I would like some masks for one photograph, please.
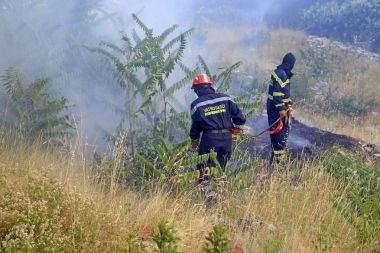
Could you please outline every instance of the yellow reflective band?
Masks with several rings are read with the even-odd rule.
[[[285,94],[281,92],[273,92],[273,96],[285,96]]]
[[[292,101],[289,97],[288,99],[282,99],[282,102],[287,103],[291,102]]]
[[[288,152],[285,150],[274,150],[274,154],[276,155],[280,155],[285,154]]]
[[[275,107],[280,107],[286,105],[284,103],[280,103],[280,104],[275,105]]]
[[[268,99],[273,100],[273,96],[268,94]]]
[[[284,82],[279,78],[277,74],[276,74],[273,70],[272,75],[279,84],[281,87],[282,88],[283,88],[288,84],[290,83],[290,80],[288,79]]]

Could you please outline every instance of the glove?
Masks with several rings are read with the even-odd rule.
[[[238,135],[243,132],[242,131],[240,128],[232,127],[234,128],[230,128],[232,129],[230,130],[232,134],[232,140],[235,141],[238,139]]]
[[[279,110],[280,118],[282,118],[282,119],[287,117],[287,110],[281,110],[280,112]]]
[[[288,123],[289,128],[293,127],[292,126],[292,121],[293,115],[292,111],[293,111],[290,106],[290,109],[287,111]]]
[[[199,141],[197,140],[193,140],[192,138],[191,142],[191,146],[194,150],[195,149],[198,147],[199,143]]]

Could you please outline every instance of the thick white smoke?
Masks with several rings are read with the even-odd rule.
[[[154,0],[65,0],[0,0],[0,74],[10,67],[20,70],[26,82],[42,76],[50,77],[50,88],[54,94],[66,96],[75,106],[74,113],[80,125],[84,127],[88,142],[102,145],[106,144],[103,137],[105,132],[112,133],[119,122],[120,118],[114,111],[124,103],[120,90],[102,57],[87,50],[84,46],[96,47],[100,41],[110,41],[116,44],[120,43],[121,32],[129,32],[134,28],[138,29],[131,17],[131,13],[136,13],[148,27],[159,33],[173,24],[180,24],[179,32],[194,27],[197,31],[190,40],[185,55],[186,63],[193,66],[199,53],[207,59],[207,48],[202,48],[202,42],[198,33],[201,21],[205,19],[216,24],[220,22],[252,22],[261,19],[264,13],[270,8],[272,1],[236,1],[226,0],[222,1]]]

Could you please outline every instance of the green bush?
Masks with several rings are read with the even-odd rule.
[[[0,196],[0,252],[67,252],[94,251],[94,250],[118,252],[125,250],[123,246],[113,244],[112,239],[123,234],[122,229],[117,227],[110,219],[96,212],[95,208],[91,203],[83,201],[77,196],[66,193],[61,185],[45,176],[40,176],[36,177],[28,177],[28,186],[24,189],[17,189],[10,186],[6,186],[5,194]],[[107,233],[107,239],[101,236]]]
[[[378,236],[380,233],[380,187],[379,183],[380,173],[379,167],[367,163],[361,155],[350,153],[336,147],[332,149],[323,162],[324,169],[345,185],[345,195],[350,207],[346,208],[338,200],[333,198],[334,205],[350,223],[354,225],[357,231],[357,241],[361,247],[367,250],[374,249],[380,250],[380,246],[378,240]]]
[[[282,241],[278,240],[268,240],[266,241],[259,241],[259,245],[261,249],[264,253],[276,253],[280,252],[283,248],[284,246]]]
[[[69,115],[64,114],[71,106],[67,98],[63,97],[59,99],[54,99],[49,93],[47,88],[48,82],[48,78],[42,78],[34,80],[31,84],[25,85],[22,80],[19,72],[12,69],[10,69],[2,76],[2,80],[8,105],[12,116],[14,118],[13,125],[20,127],[22,131],[25,131],[29,137],[34,138],[41,136],[45,138],[62,142],[64,137],[71,136],[71,130],[75,129]]]
[[[206,235],[207,244],[203,247],[203,252],[208,253],[226,253],[230,251],[231,249],[231,240],[229,239],[229,235],[228,231],[223,225],[219,224],[213,227],[213,231],[207,236]]]
[[[173,225],[169,225],[167,222],[163,221],[158,224],[158,230],[156,230],[153,234],[153,240],[156,244],[157,246],[157,250],[155,251],[162,253],[179,253],[180,251],[177,245],[177,243],[180,239],[180,238],[176,236],[176,230],[175,230]]]

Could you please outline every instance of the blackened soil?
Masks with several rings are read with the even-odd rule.
[[[291,155],[297,157],[301,155],[312,156],[316,154],[329,149],[335,145],[338,145],[347,149],[352,150],[361,149],[361,143],[357,140],[347,136],[336,134],[313,127],[302,123],[294,119],[288,142]],[[257,138],[254,142],[250,143],[244,146],[251,152],[260,156],[268,160],[271,150],[270,138],[268,134],[263,134]],[[258,116],[246,124],[251,128],[248,135],[254,135],[259,133],[268,126],[267,119],[265,116]]]

